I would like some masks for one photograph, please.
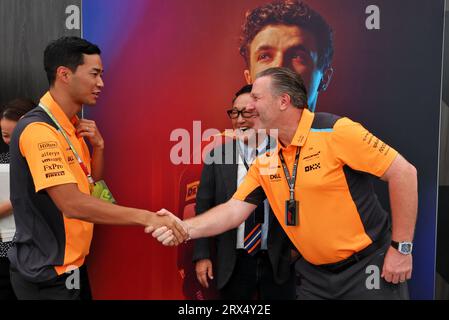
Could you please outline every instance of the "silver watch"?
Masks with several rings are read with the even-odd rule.
[[[410,255],[412,253],[413,247],[413,243],[411,242],[401,242],[391,241],[391,246],[396,249],[402,254],[406,255]]]

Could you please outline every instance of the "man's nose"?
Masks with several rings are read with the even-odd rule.
[[[248,103],[246,107],[246,111],[253,112],[256,110],[255,107],[254,103],[253,102],[249,102],[251,103]]]
[[[243,116],[241,112],[238,116],[237,121],[237,122],[241,124],[242,122],[243,124],[246,120]]]
[[[273,59],[273,63],[272,67],[282,67],[286,66],[284,65],[286,60],[283,53],[282,52],[278,52],[280,53],[277,53],[274,60]]]
[[[98,76],[97,86],[101,88],[105,87],[104,86],[104,82],[101,76],[99,78]]]

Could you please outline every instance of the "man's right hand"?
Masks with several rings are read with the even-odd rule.
[[[209,288],[208,279],[208,278],[212,280],[213,278],[213,270],[212,263],[210,259],[201,259],[196,262],[195,267],[196,275],[199,282],[204,288]]]

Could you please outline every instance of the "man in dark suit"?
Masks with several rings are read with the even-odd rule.
[[[209,280],[213,279],[214,269],[217,277],[217,287],[223,299],[295,299],[295,285],[291,254],[292,244],[273,215],[266,199],[246,221],[236,228],[212,238],[203,238],[195,241],[193,259],[198,280],[203,287],[209,287]],[[196,214],[200,214],[217,205],[228,201],[236,191],[238,185],[244,178],[250,165],[257,155],[271,149],[269,136],[256,143],[250,134],[254,119],[258,114],[246,111],[246,106],[251,100],[250,94],[252,86],[247,84],[237,92],[233,100],[233,108],[227,111],[236,134],[236,138],[221,145],[212,150],[204,166],[196,199]],[[210,254],[215,251],[215,262],[213,266]]]

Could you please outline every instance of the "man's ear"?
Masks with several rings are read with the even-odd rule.
[[[323,92],[321,91],[326,91],[327,88],[331,80],[334,70],[331,66],[328,66],[323,72],[323,76],[320,82],[319,86],[318,91]]]
[[[280,110],[284,112],[291,103],[291,98],[289,94],[285,93],[279,97],[280,101]]]
[[[56,79],[58,79],[65,83],[67,83],[72,72],[70,69],[64,66],[59,66],[56,70]]]
[[[244,77],[247,83],[248,84],[252,84],[252,79],[250,73],[251,72],[247,69],[245,69],[244,72]]]

